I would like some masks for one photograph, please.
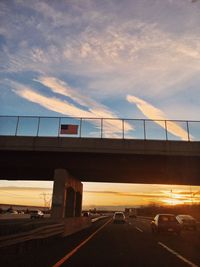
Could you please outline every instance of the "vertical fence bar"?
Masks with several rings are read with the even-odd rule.
[[[36,136],[38,137],[39,133],[40,123],[40,118],[39,116],[38,121],[37,134]]]
[[[168,136],[167,125],[167,121],[165,119],[165,130],[166,138],[166,142],[168,140]]]
[[[145,120],[143,120],[144,132],[144,140],[146,140],[146,125]]]
[[[19,121],[19,117],[18,115],[17,121],[15,133],[15,136],[17,136],[18,129]]]
[[[103,138],[103,118],[101,118],[101,138]]]
[[[189,126],[188,121],[186,121],[187,127],[188,141],[190,141],[190,137]]]
[[[124,140],[124,119],[122,119],[122,137]]]
[[[59,116],[59,120],[58,133],[58,137],[60,137],[60,133],[61,125],[61,118]]]
[[[81,138],[82,125],[82,118],[80,118],[80,124],[79,137]]]

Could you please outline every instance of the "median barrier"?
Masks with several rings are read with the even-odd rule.
[[[0,214],[0,220],[13,220],[26,219],[30,218],[30,215],[28,214],[14,214],[6,213],[4,214]]]
[[[80,217],[76,217],[70,218],[65,219],[64,230],[63,236],[67,236],[77,232],[85,229],[86,228],[90,227],[92,223],[94,223],[99,220],[102,219],[106,218],[108,216],[101,216],[97,215],[99,216]]]
[[[20,243],[24,243],[24,242],[36,239],[42,239],[50,237],[57,235],[61,235],[63,232],[64,228],[64,224],[62,223],[56,223],[58,224],[54,224],[41,227],[37,229],[32,230],[28,232],[11,235],[0,237],[0,248],[18,244]]]
[[[99,220],[109,217],[110,216],[98,216],[100,217],[96,217],[91,219],[92,223],[93,223]]]
[[[71,217],[73,218],[68,218],[64,220],[64,230],[62,236],[64,237],[72,234],[82,230],[91,226],[92,223],[90,218],[88,217]]]
[[[52,223],[49,225],[44,226],[25,232],[21,232],[21,233],[3,236],[0,237],[0,248],[8,247],[9,246],[16,245],[24,243],[28,241],[38,240],[42,240],[57,236],[64,237],[72,234],[82,230],[91,226],[92,223],[94,223],[99,220],[107,217],[109,216],[101,216],[96,218],[78,217],[68,218],[59,222]]]

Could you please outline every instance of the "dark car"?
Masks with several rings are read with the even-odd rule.
[[[175,233],[179,235],[181,232],[181,226],[177,219],[176,220],[176,216],[172,214],[157,214],[151,223],[151,228],[153,233],[158,233],[156,234],[163,232],[171,232]]]
[[[30,214],[30,218],[33,219],[44,218],[44,213],[42,211],[38,210],[31,210]]]
[[[177,215],[176,217],[178,221],[184,230],[185,229],[191,229],[196,230],[197,228],[197,223],[195,219],[190,215],[183,214],[181,215]]]

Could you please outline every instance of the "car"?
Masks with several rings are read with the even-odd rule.
[[[84,217],[90,217],[91,215],[91,213],[89,212],[83,212],[82,215]]]
[[[152,233],[154,234],[158,234],[162,232],[171,232],[175,233],[179,235],[181,232],[181,226],[176,217],[174,214],[157,214],[153,220],[152,219],[151,225]]]
[[[113,223],[125,223],[126,221],[125,216],[123,212],[115,212],[113,216]]]
[[[7,209],[6,213],[13,214],[18,214],[17,210],[15,210],[11,207]]]
[[[44,213],[40,210],[31,210],[30,213],[30,218],[33,219],[44,218]]]
[[[197,222],[191,215],[183,214],[179,214],[181,215],[177,215],[176,218],[184,230],[185,229],[191,229],[196,230],[197,228]]]
[[[18,214],[18,211],[14,210],[11,210],[6,213],[13,214]]]
[[[18,210],[18,214],[24,214],[24,211]]]

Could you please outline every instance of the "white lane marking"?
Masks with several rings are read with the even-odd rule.
[[[170,252],[180,259],[184,262],[193,267],[197,267],[199,266],[190,261],[185,258],[181,255],[175,251],[171,249],[164,244],[160,242],[157,243],[168,251]]]
[[[109,222],[113,220],[111,219],[108,221],[99,228],[92,234],[86,239],[82,242],[75,248],[70,252],[67,254],[61,259],[56,263],[52,266],[54,267],[58,267],[60,266],[65,262],[72,256],[84,245],[95,235],[109,223],[111,223]]]
[[[137,227],[134,228],[141,232],[143,232],[143,230]]]

